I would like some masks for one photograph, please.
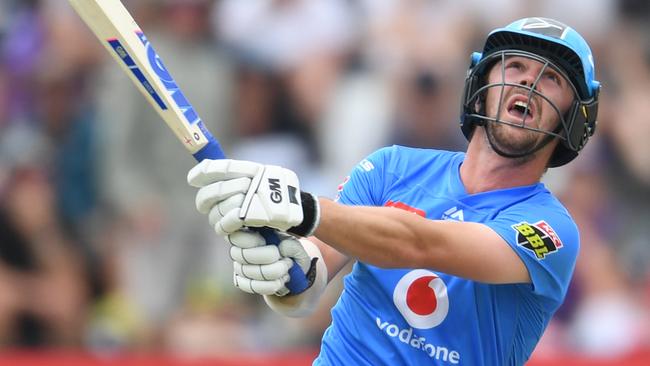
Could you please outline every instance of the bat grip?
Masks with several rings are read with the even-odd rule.
[[[205,127],[201,121],[198,125],[208,142],[205,146],[195,153],[193,155],[196,160],[200,162],[205,159],[225,159],[225,154],[217,140],[213,137]]]
[[[202,128],[205,135],[209,142],[203,148],[193,155],[197,161],[201,161],[205,159],[222,159],[226,157],[221,147],[214,137],[204,128]],[[289,271],[290,280],[284,285],[289,289],[291,294],[298,294],[307,289],[308,285],[306,276],[299,265],[294,260],[292,266]],[[280,241],[274,229],[265,227],[263,228],[252,228],[253,230],[258,232],[265,238],[266,242],[275,245],[279,245]]]

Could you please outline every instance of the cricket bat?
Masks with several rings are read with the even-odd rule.
[[[69,0],[70,4],[129,77],[147,100],[194,158],[199,161],[206,159],[223,159],[225,155],[220,145],[207,129],[193,107],[180,89],[145,35],[127,10],[119,0]],[[289,272],[290,280],[286,285],[292,293],[300,293],[307,288],[307,279],[295,260]],[[279,244],[279,240],[274,230],[267,228],[259,228],[258,231],[264,236],[268,243]]]

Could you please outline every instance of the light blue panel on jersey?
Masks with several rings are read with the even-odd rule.
[[[563,208],[542,184],[468,195],[458,173],[465,154],[394,146],[379,150],[355,167],[346,183],[340,187],[340,203],[357,205],[393,206],[431,219],[481,222],[491,227],[517,252],[531,272],[534,284],[491,285],[474,282],[428,269],[383,269],[357,261],[350,275],[346,276],[343,294],[331,313],[334,321],[324,336],[321,354],[315,364],[352,365],[495,365],[522,364],[529,356],[553,313],[564,297],[576,258],[578,244],[576,226]]]

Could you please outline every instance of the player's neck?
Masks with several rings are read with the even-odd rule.
[[[523,163],[514,161],[513,159],[500,156],[485,143],[481,136],[475,136],[470,143],[468,147],[465,159],[460,169],[460,176],[467,192],[471,194],[493,190],[531,185],[539,182],[546,169],[546,159],[541,157],[537,157]],[[481,133],[482,129],[476,132]]]

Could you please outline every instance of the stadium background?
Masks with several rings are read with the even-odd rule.
[[[590,42],[596,59],[597,77],[603,84],[598,132],[578,159],[567,167],[550,171],[543,180],[558,194],[581,227],[582,249],[566,302],[557,313],[536,350],[530,365],[638,365],[650,362],[650,86],[650,4],[641,0],[450,1],[436,0],[124,0],[127,6],[156,48],[182,89],[231,157],[284,165],[298,172],[306,189],[330,198],[353,165],[380,145],[395,144],[460,150],[466,145],[458,127],[459,95],[471,51],[479,50],[486,32],[520,17],[535,15],[553,17],[576,28]],[[283,319],[268,310],[259,298],[240,293],[231,286],[231,270],[225,246],[193,208],[193,189],[185,184],[185,174],[194,163],[69,7],[61,0],[3,0],[0,4],[0,365],[100,365],[308,364],[315,353],[340,286],[332,285],[315,316],[300,320]]]

